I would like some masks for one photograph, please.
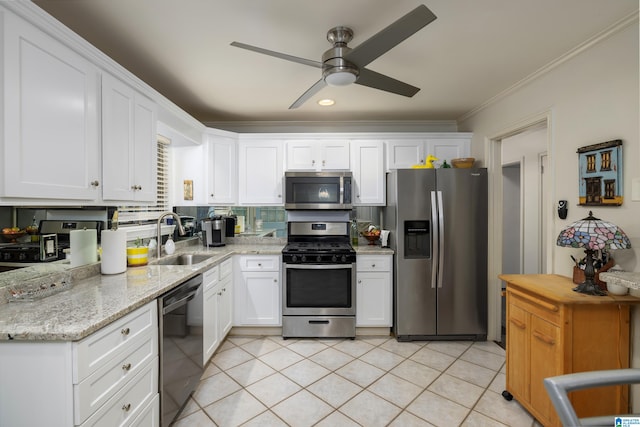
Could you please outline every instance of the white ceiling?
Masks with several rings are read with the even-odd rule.
[[[585,41],[638,10],[638,0],[423,0],[437,17],[435,21],[370,64],[368,68],[421,88],[412,99],[357,85],[342,88],[328,87],[295,111],[287,108],[322,75],[319,69],[232,47],[229,43],[237,41],[317,61],[331,45],[326,40],[327,30],[338,25],[350,26],[355,33],[350,47],[356,46],[420,4],[417,0],[33,0],[40,6],[197,119],[205,123],[225,121],[308,121],[455,120],[578,46]],[[316,100],[328,97],[335,99],[336,104],[329,108],[318,106]]]

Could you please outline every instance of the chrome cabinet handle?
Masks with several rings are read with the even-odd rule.
[[[358,280],[358,283],[362,283],[362,280]]]
[[[131,330],[127,327],[128,328],[124,328],[121,330],[121,334],[127,336],[125,335],[129,335],[130,331]]]
[[[325,160],[322,160],[322,166],[324,167],[326,164]]]
[[[97,180],[95,180],[91,182],[90,185],[94,187],[98,187],[99,185],[99,181]]]
[[[142,186],[138,185],[135,185],[131,186],[131,189],[135,191],[136,190],[142,190]]]
[[[122,366],[122,370],[127,371],[129,371],[131,369],[132,365],[131,363],[126,363],[128,364],[123,364]]]
[[[311,163],[313,167],[315,164],[315,160],[312,160],[312,163]]]
[[[371,267],[374,268],[377,266],[374,264],[372,264]]]
[[[128,403],[124,405],[123,404],[122,409],[123,411],[128,412],[131,408],[131,403]]]

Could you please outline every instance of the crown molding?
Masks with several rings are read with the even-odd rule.
[[[456,119],[456,122],[459,123],[468,119],[476,114],[516,92],[533,81],[550,72],[559,66],[569,61],[576,56],[589,49],[610,37],[620,32],[629,26],[639,23],[639,10],[636,10],[588,39],[559,57],[530,74],[526,77]]]

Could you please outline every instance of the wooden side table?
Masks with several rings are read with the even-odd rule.
[[[575,285],[568,276],[542,275],[502,275],[498,277],[506,282],[507,326],[506,354],[507,382],[503,396],[509,401],[513,396],[540,422],[546,426],[562,426],[542,383],[544,378],[570,373],[606,369],[629,368],[630,305],[640,303],[640,299],[632,296],[592,296],[571,291]],[[576,391],[571,394],[570,399],[579,417],[622,414],[629,413],[629,393],[627,385]]]

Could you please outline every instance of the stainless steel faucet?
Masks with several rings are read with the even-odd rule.
[[[162,247],[161,226],[162,220],[168,216],[172,216],[177,225],[180,236],[185,235],[185,231],[181,223],[181,219],[177,214],[173,212],[168,211],[163,213],[158,217],[157,224],[157,259],[160,259],[161,255]]]

